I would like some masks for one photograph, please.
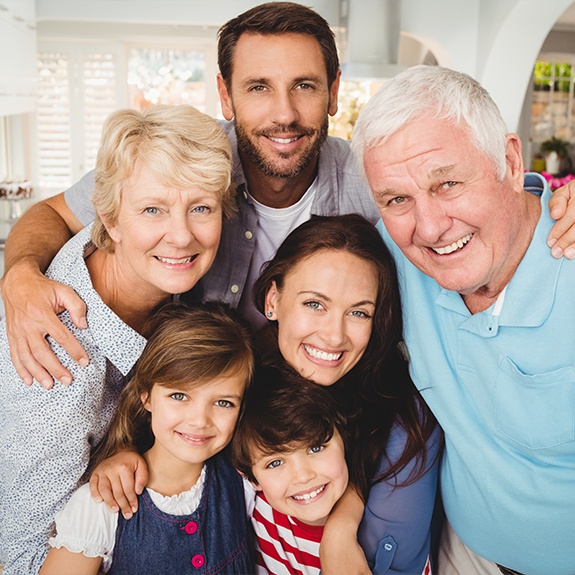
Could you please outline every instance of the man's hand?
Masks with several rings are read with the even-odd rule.
[[[130,519],[137,510],[138,506],[137,494],[141,494],[148,481],[148,474],[146,462],[136,451],[126,449],[121,451],[99,464],[94,471],[90,479],[90,491],[94,500],[98,502],[105,502],[109,509],[113,512],[120,510],[125,519]]]
[[[12,362],[20,376],[26,385],[32,385],[34,378],[47,390],[53,386],[52,376],[64,384],[70,384],[72,380],[71,374],[60,362],[51,349],[45,335],[49,335],[64,348],[77,363],[83,366],[88,365],[89,359],[85,351],[56,315],[66,309],[75,325],[81,329],[86,328],[86,306],[73,289],[48,279],[38,269],[34,264],[23,260],[9,268],[2,280],[2,296],[5,308],[7,334]]]
[[[548,244],[552,249],[552,255],[557,258],[564,256],[569,259],[575,259],[575,180],[572,180],[564,186],[555,191],[552,198],[549,203],[551,215],[557,221],[551,230],[548,239]]]

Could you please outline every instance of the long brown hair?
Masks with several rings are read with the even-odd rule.
[[[265,296],[274,282],[280,292],[290,272],[302,261],[321,250],[331,250],[348,252],[369,263],[377,273],[378,292],[371,336],[364,354],[356,366],[340,380],[329,388],[346,408],[353,440],[353,451],[350,460],[357,481],[365,497],[374,482],[393,480],[415,457],[418,463],[404,485],[414,482],[425,473],[427,457],[426,443],[436,426],[435,420],[422,400],[409,375],[407,362],[403,355],[403,325],[400,294],[394,260],[375,227],[360,215],[351,214],[331,217],[315,216],[291,232],[284,241],[271,261],[267,263],[254,286],[254,301],[259,310],[264,314]],[[402,425],[408,437],[404,451],[398,460],[391,462],[385,474],[374,478],[381,458],[387,456],[386,447],[393,424]]]
[[[170,387],[192,388],[223,376],[245,374],[247,385],[252,380],[254,366],[254,359],[249,327],[236,313],[223,304],[209,303],[196,307],[189,307],[183,304],[171,304],[160,310],[152,319],[150,329],[151,335],[133,370],[133,375],[120,397],[118,408],[105,438],[96,450],[89,468],[94,469],[100,462],[127,447],[136,448],[141,454],[152,446],[154,439],[151,428],[151,415],[143,406],[141,396],[150,393],[154,385]]]

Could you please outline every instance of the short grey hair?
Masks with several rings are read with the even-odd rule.
[[[495,103],[487,91],[474,79],[466,74],[438,66],[419,65],[409,68],[384,84],[380,89],[367,103],[361,112],[353,133],[352,148],[358,162],[360,171],[364,171],[363,158],[365,147],[377,146],[404,127],[410,121],[420,118],[438,118],[452,121],[455,125],[466,124],[479,151],[484,153],[493,161],[498,178],[502,180],[506,172],[506,144],[507,128]]]

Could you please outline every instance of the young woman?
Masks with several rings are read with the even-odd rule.
[[[279,353],[303,376],[321,385],[328,386],[345,409],[353,438],[349,472],[361,489],[366,511],[359,531],[359,540],[372,570],[377,573],[424,573],[430,549],[430,525],[434,505],[437,479],[437,461],[441,440],[434,420],[421,400],[409,377],[406,361],[403,356],[401,307],[394,262],[375,228],[360,216],[315,217],[301,225],[287,237],[254,286],[254,297],[259,309],[272,323],[259,335],[256,348],[271,360]],[[127,469],[116,460],[100,468],[92,480],[96,492],[101,481],[101,493],[110,504],[114,499],[124,509],[129,509],[124,491],[131,500],[135,479],[131,471],[120,476],[117,470]],[[138,469],[137,485],[146,484],[138,464],[131,458],[128,469]]]
[[[349,459],[350,475],[361,488],[366,509],[358,533],[358,538],[373,573],[424,573],[430,548],[430,524],[435,500],[438,455],[442,440],[434,419],[421,399],[410,378],[404,354],[401,304],[393,259],[375,228],[358,215],[345,215],[334,217],[316,217],[301,225],[288,236],[261,274],[254,287],[255,304],[272,323],[266,335],[260,334],[259,342],[266,342],[267,354],[279,353],[301,374],[314,382],[328,386],[341,402],[348,416],[353,448]]]
[[[96,575],[100,569],[108,573],[161,575],[165,573],[185,573],[192,566],[204,573],[244,574],[253,572],[251,540],[248,530],[242,482],[236,471],[220,453],[230,442],[239,414],[243,395],[253,371],[253,357],[248,328],[222,305],[212,304],[196,310],[173,305],[160,312],[151,327],[152,334],[135,368],[133,377],[122,393],[119,407],[104,441],[95,453],[98,461],[128,444],[136,446],[147,463],[149,474],[148,486],[139,498],[139,509],[135,519],[129,522],[91,499],[87,484],[79,488],[56,518],[56,534],[50,541],[51,548],[40,575]]]

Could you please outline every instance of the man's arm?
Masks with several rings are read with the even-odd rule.
[[[565,185],[554,192],[549,204],[552,217],[557,220],[548,237],[548,244],[552,249],[552,255],[557,258],[564,256],[570,259],[575,259],[575,179]]]
[[[1,282],[1,290],[5,308],[7,333],[12,361],[21,378],[29,386],[35,378],[46,389],[53,385],[51,374],[63,383],[71,383],[71,374],[61,364],[51,350],[46,339],[48,334],[66,350],[75,361],[82,365],[88,365],[88,355],[55,314],[67,309],[74,324],[81,329],[86,327],[86,309],[84,303],[71,288],[48,279],[43,274],[56,253],[70,237],[81,229],[82,225],[68,207],[63,193],[31,206],[14,226],[7,239],[5,250],[5,272]]]

